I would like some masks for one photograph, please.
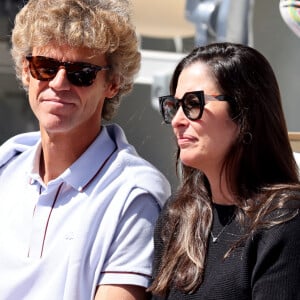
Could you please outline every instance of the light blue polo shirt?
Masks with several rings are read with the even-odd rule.
[[[17,136],[4,144],[0,149],[0,238],[1,242],[0,253],[0,298],[8,300],[25,299],[46,299],[82,300],[93,299],[97,284],[128,284],[148,286],[150,276],[153,251],[152,235],[155,222],[161,207],[170,194],[170,186],[164,176],[149,163],[138,156],[134,148],[129,145],[121,128],[114,124],[103,127],[101,133],[85,153],[58,177],[45,185],[39,175],[39,160],[41,149],[39,133],[29,133]]]

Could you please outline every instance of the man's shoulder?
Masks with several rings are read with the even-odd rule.
[[[33,131],[35,132],[31,132],[21,133],[16,135],[10,138],[3,143],[0,148],[1,150],[4,146],[8,145],[13,146],[19,148],[25,148],[25,149],[36,144],[39,141],[40,137],[40,132],[38,131]]]
[[[161,206],[169,196],[171,190],[169,182],[162,172],[155,166],[147,160],[143,158],[138,154],[133,145],[129,144],[122,128],[115,124],[113,124],[106,127],[107,131],[109,135],[116,145],[118,150],[117,155],[113,163],[115,167],[114,170],[118,171],[118,178],[122,180],[124,185],[126,181],[130,186],[141,188],[147,191],[157,199],[159,199]]]
[[[118,154],[117,155],[116,162],[121,165],[124,172],[133,173],[137,173],[141,172],[145,175],[152,174],[152,175],[156,174],[159,176],[163,176],[161,172],[150,162],[138,154],[134,146],[128,142],[124,132],[121,127],[116,124],[111,124],[105,127],[110,137],[116,145]]]
[[[36,131],[37,132],[29,132],[16,135],[10,138],[1,145],[0,150],[0,167],[1,167],[5,164],[12,158],[17,155],[35,146],[40,139],[40,132]]]

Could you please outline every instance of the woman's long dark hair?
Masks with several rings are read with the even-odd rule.
[[[223,94],[229,96],[234,100],[230,104],[230,116],[238,125],[240,129],[240,135],[229,150],[225,158],[222,170],[226,176],[226,181],[233,194],[238,216],[240,220],[248,220],[246,231],[248,235],[259,228],[273,226],[294,216],[290,214],[275,220],[267,217],[272,211],[285,206],[286,202],[295,196],[295,191],[299,191],[298,170],[290,144],[277,81],[271,66],[264,56],[254,49],[244,45],[228,43],[217,43],[196,48],[177,65],[170,84],[170,91],[174,95],[177,87],[178,79],[183,69],[195,63],[200,62],[207,64],[210,68]],[[201,283],[203,278],[208,240],[213,218],[210,185],[204,173],[196,169],[181,165],[178,154],[177,162],[180,168],[182,182],[177,192],[168,206],[164,221],[162,236],[164,247],[160,268],[150,289],[154,294],[165,294],[171,285],[186,292],[193,292]]]

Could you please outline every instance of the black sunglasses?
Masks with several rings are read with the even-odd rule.
[[[65,69],[67,74],[67,78],[71,84],[78,86],[88,86],[92,85],[96,77],[97,73],[102,70],[109,70],[111,66],[99,66],[83,62],[63,62],[52,58],[41,56],[35,56],[29,55],[25,57],[29,62],[29,67],[31,75],[36,79],[43,81],[49,81],[54,79],[60,67],[63,66]]]
[[[170,124],[171,123],[179,108],[181,106],[184,113],[186,117],[190,120],[197,120],[201,118],[203,113],[205,104],[209,101],[217,101],[215,100],[224,101],[231,101],[231,98],[224,95],[208,95],[204,94],[204,91],[193,91],[185,93],[182,99],[178,99],[171,95],[163,96],[159,97],[160,112],[161,112],[163,119],[166,124]]]

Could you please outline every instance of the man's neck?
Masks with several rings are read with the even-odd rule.
[[[45,132],[41,131],[42,144],[42,148],[40,160],[40,175],[46,185],[50,181],[56,178],[60,175],[78,159],[86,150],[94,140],[98,134],[90,135],[88,134],[84,135],[76,134],[75,136],[71,134],[63,135],[65,134],[49,134]]]

